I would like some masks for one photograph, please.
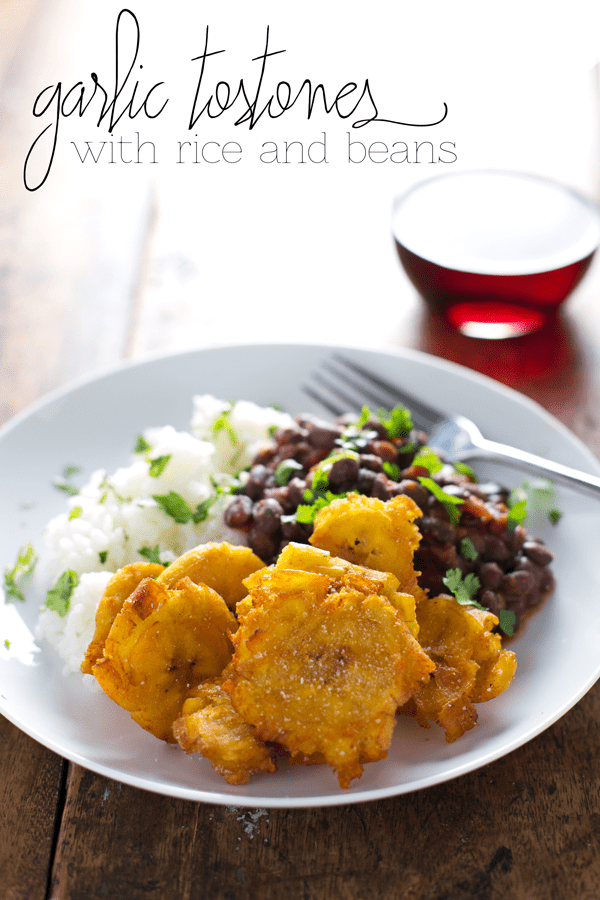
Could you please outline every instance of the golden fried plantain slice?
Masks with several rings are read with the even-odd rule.
[[[400,495],[385,502],[376,498],[350,493],[347,497],[335,500],[317,513],[312,534],[309,540],[312,545],[329,551],[332,555],[371,569],[393,573],[399,581],[399,591],[411,593],[418,601],[426,595],[417,582],[418,573],[414,571],[413,558],[420,541],[420,534],[413,520],[422,514],[420,510],[410,497]]]
[[[365,593],[373,593],[387,598],[400,614],[415,637],[418,633],[418,626],[415,613],[415,598],[410,594],[399,591],[398,580],[392,573],[369,569],[332,556],[328,551],[302,544],[291,542],[281,552],[275,566],[261,570],[247,578],[244,583],[250,593],[238,605],[236,611],[238,616],[244,616],[254,605],[261,605],[271,595],[271,572],[275,573],[276,585],[280,577],[279,573],[282,569],[326,575],[330,580],[330,588],[356,590]],[[302,582],[302,574],[298,579]]]
[[[321,571],[303,571],[284,568],[281,555],[277,565],[249,578],[251,598],[257,598],[240,620],[240,626],[233,638],[235,654],[223,680],[223,688],[231,694],[233,705],[243,719],[254,727],[260,740],[283,745],[298,762],[321,758],[336,770],[342,789],[362,773],[363,763],[384,758],[390,745],[397,707],[406,702],[434,667],[409,630],[400,613],[386,596],[375,593],[366,583],[364,590],[336,585],[336,578],[328,575],[321,555]],[[343,568],[343,560],[333,560],[333,568]]]
[[[417,604],[417,618],[420,628],[418,641],[437,665],[430,682],[419,686],[409,704],[400,711],[414,716],[421,725],[428,727],[429,721],[436,721],[446,730],[446,740],[451,743],[477,723],[477,712],[473,704],[491,699],[504,691],[512,681],[516,668],[516,656],[502,648],[500,636],[492,631],[498,620],[491,612],[461,605],[452,597],[443,595],[435,598],[428,598]]]
[[[86,674],[92,674],[92,667],[104,654],[104,645],[115,617],[120,611],[125,601],[134,591],[144,578],[155,578],[163,571],[164,566],[155,563],[141,562],[126,566],[117,571],[109,581],[96,611],[95,630],[92,640],[88,647],[83,661],[81,665],[81,671]]]
[[[214,769],[229,783],[234,785],[247,783],[251,775],[260,772],[272,773],[277,770],[269,748],[256,737],[254,729],[243,720],[232,706],[230,695],[216,682],[205,682],[190,692],[183,705],[181,715],[173,724],[173,734],[180,746],[188,753],[198,752],[210,761]]]
[[[105,643],[104,656],[93,667],[93,673],[103,689],[111,699],[130,712],[133,719],[144,728],[165,741],[174,742],[171,725],[178,716],[188,691],[203,680],[219,676],[231,658],[232,646],[229,633],[235,631],[237,624],[235,618],[219,595],[207,586],[194,584],[189,578],[183,578],[172,591],[150,577],[140,583],[115,619]]]
[[[250,574],[264,567],[264,563],[254,553],[249,547],[232,545],[226,542],[219,543],[209,542],[185,553],[173,562],[158,577],[158,581],[168,587],[174,587],[182,578],[187,577],[193,582],[205,584],[220,595],[231,610],[235,610],[236,605],[246,594],[243,582]]]

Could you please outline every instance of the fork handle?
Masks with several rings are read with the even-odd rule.
[[[508,466],[540,475],[551,476],[553,481],[574,489],[600,500],[600,477],[548,460],[528,452],[486,439],[481,437],[478,441],[478,446],[469,447],[456,456],[462,460],[482,460],[499,461]]]

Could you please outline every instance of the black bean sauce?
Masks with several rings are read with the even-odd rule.
[[[496,614],[505,609],[515,611],[517,629],[525,612],[538,606],[554,590],[555,581],[549,566],[554,557],[542,541],[529,535],[522,525],[514,527],[509,523],[507,506],[508,490],[495,483],[480,484],[448,463],[432,476],[426,468],[412,463],[416,452],[428,443],[426,434],[415,430],[400,438],[389,439],[387,430],[377,419],[363,423],[354,455],[336,460],[328,470],[328,489],[337,494],[353,491],[385,501],[402,493],[412,498],[423,513],[416,523],[423,538],[414,559],[420,585],[434,595],[449,592],[443,580],[448,570],[458,568],[465,576],[473,572],[481,583],[473,598]],[[344,418],[334,423],[304,416],[297,418],[294,426],[275,433],[273,445],[260,452],[253,462],[244,488],[225,509],[225,524],[246,531],[249,545],[265,563],[271,564],[289,541],[307,543],[313,526],[292,520],[299,505],[306,503],[305,492],[312,488],[314,468],[340,448],[349,420]],[[417,480],[419,476],[431,477],[444,491],[461,499],[459,521],[453,523],[446,508],[429,489]]]

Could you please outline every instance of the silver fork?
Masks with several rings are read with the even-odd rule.
[[[323,365],[324,372],[312,373],[318,388],[310,384],[303,385],[302,390],[332,414],[338,416],[348,412],[359,411],[364,404],[388,408],[399,405],[409,408],[414,426],[428,435],[428,444],[442,452],[450,462],[492,460],[543,477],[550,477],[553,481],[600,499],[600,478],[504,444],[486,439],[472,421],[461,415],[447,415],[409,394],[398,386],[383,379],[352,360],[340,354],[334,354],[329,362]]]

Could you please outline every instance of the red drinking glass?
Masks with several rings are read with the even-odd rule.
[[[593,204],[571,189],[544,179],[523,174],[490,170],[454,173],[420,182],[394,201],[392,230],[401,262],[410,279],[424,299],[444,315],[449,325],[467,335],[482,338],[502,338],[526,334],[539,329],[572,292],[587,270],[600,240],[600,213]]]

